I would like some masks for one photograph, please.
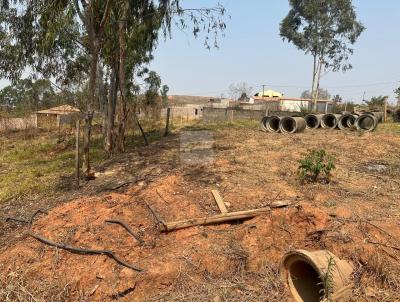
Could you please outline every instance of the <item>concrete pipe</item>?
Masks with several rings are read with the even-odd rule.
[[[276,133],[280,132],[280,130],[279,126],[281,118],[277,116],[269,116],[266,122],[266,130],[269,132]]]
[[[378,123],[381,122],[383,122],[384,113],[382,112],[366,112],[363,114],[367,114],[372,115],[376,118]]]
[[[266,117],[263,117],[260,123],[260,129],[265,132],[267,131],[266,124],[267,121],[269,117],[268,116],[264,116]]]
[[[298,133],[303,132],[306,128],[306,122],[304,118],[300,117],[288,117],[281,118],[279,126],[281,132],[284,133]]]
[[[331,301],[342,301],[351,295],[352,289],[352,285],[350,278],[353,271],[352,265],[348,262],[339,258],[327,250],[322,250],[311,252],[303,250],[296,250],[287,253],[282,259],[280,267],[280,275],[289,288],[296,302],[318,302],[323,300],[325,289],[323,285],[323,280],[327,273],[331,274],[333,283],[329,289],[331,294]]]
[[[345,114],[341,116],[338,121],[338,128],[342,130],[354,126],[354,125],[356,118],[357,117],[351,114]]]
[[[305,116],[306,125],[307,129],[316,129],[320,127],[321,125],[321,121],[323,114],[309,114]]]
[[[398,122],[399,124],[400,120],[400,109],[398,109],[394,111],[393,116],[393,120],[394,122]]]
[[[321,127],[323,128],[327,128],[334,129],[338,126],[338,122],[341,116],[340,114],[333,114],[329,113],[322,116],[321,123]]]
[[[356,119],[355,124],[357,130],[361,131],[370,132],[375,130],[377,126],[378,122],[377,118],[373,115],[369,114],[362,114]]]

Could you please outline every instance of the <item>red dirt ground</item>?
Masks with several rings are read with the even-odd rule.
[[[292,301],[277,274],[277,268],[283,255],[290,249],[328,249],[341,258],[352,261],[356,269],[354,276],[355,285],[353,301],[399,301],[399,286],[400,232],[399,226],[400,168],[400,137],[387,134],[374,133],[361,136],[355,132],[311,131],[295,136],[267,134],[247,129],[214,131],[214,163],[210,166],[188,166],[179,162],[179,147],[175,137],[153,145],[152,151],[144,151],[150,171],[158,169],[154,177],[142,177],[123,192],[106,192],[91,196],[83,196],[55,208],[35,221],[32,230],[52,240],[80,247],[111,250],[124,260],[145,270],[139,274],[105,256],[78,255],[44,245],[27,236],[5,249],[0,256],[0,278],[6,279],[16,271],[22,274],[33,289],[39,279],[68,285],[68,301],[211,301]],[[213,188],[219,189],[230,211],[262,207],[274,200],[289,200],[294,206],[273,210],[269,213],[240,223],[196,227],[160,234],[153,216],[145,204],[150,204],[165,221],[171,221],[216,214],[218,209],[211,194]],[[297,161],[308,148],[324,148],[336,157],[336,170],[331,184],[300,185],[297,180]],[[119,219],[124,221],[144,239],[143,247],[120,226],[104,222],[108,219]],[[131,169],[143,153],[132,156],[126,169],[135,176]],[[27,228],[19,227],[14,231],[20,234]],[[384,171],[376,170],[377,165],[384,165]]]

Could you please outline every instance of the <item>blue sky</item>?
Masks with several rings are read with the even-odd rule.
[[[151,68],[160,74],[164,83],[170,87],[170,94],[182,94],[212,96],[226,95],[230,83],[245,82],[259,91],[262,84],[267,84],[269,88],[284,92],[286,96],[299,97],[302,91],[311,88],[312,58],[281,39],[279,35],[279,24],[289,10],[288,0],[222,0],[221,3],[226,7],[231,19],[227,21],[227,29],[224,37],[219,40],[220,49],[204,49],[202,39],[195,40],[191,34],[175,29],[171,40],[160,41]],[[366,28],[354,47],[355,52],[350,61],[354,68],[346,73],[329,73],[322,78],[321,86],[328,89],[331,94],[339,94],[349,101],[361,102],[364,91],[366,99],[376,95],[390,95],[393,103],[394,99],[393,90],[400,85],[400,0],[355,0],[354,4],[359,18]],[[213,6],[217,1],[196,1],[203,6]],[[185,5],[196,7],[195,1],[184,1]]]

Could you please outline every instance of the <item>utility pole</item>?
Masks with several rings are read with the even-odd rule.
[[[265,88],[266,85],[262,85],[263,88],[262,93],[262,98],[264,96]]]

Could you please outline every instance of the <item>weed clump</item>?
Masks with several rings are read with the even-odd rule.
[[[316,182],[320,179],[322,181],[326,183],[330,182],[331,175],[331,171],[335,169],[334,157],[330,155],[323,149],[317,150],[311,150],[307,153],[303,159],[299,160],[298,174],[301,182],[303,183],[308,182]]]

